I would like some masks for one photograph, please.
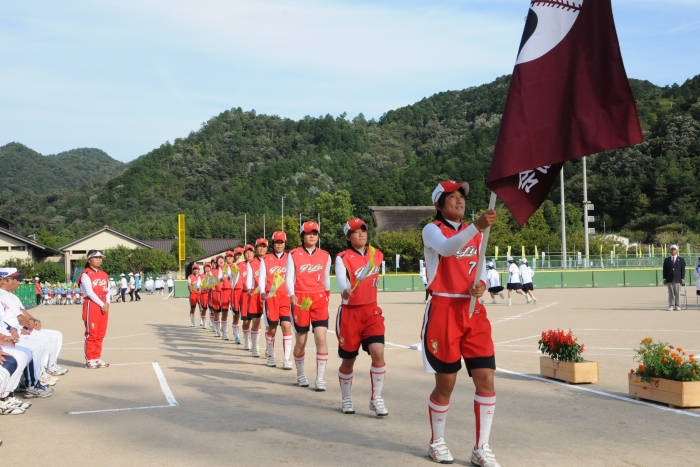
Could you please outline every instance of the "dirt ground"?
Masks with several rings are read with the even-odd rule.
[[[430,432],[426,403],[433,386],[433,377],[422,372],[421,352],[408,348],[417,343],[424,310],[423,293],[380,293],[387,327],[385,402],[391,414],[381,420],[369,411],[369,358],[365,353],[358,357],[353,386],[356,415],[342,415],[340,408],[335,335],[329,333],[330,357],[326,378],[328,390],[323,393],[295,386],[295,371],[266,368],[264,358],[255,359],[232,342],[214,338],[212,331],[189,327],[187,301],[146,295],[141,303],[113,304],[103,358],[113,366],[95,371],[83,368],[83,331],[80,306],[51,306],[31,310],[47,327],[64,332],[64,346],[58,363],[71,370],[57,383],[53,397],[32,400],[33,406],[23,415],[0,418],[0,462],[63,465],[360,465],[431,465],[426,455]],[[661,288],[540,290],[537,305],[526,305],[521,297],[514,297],[514,306],[488,305],[499,370],[496,374],[497,407],[490,445],[503,466],[540,466],[699,465],[700,410],[669,410],[664,405],[635,403],[627,392],[627,374],[634,365],[632,351],[645,336],[669,342],[700,354],[700,311],[696,311],[694,294],[688,311],[666,312],[666,290]],[[572,328],[586,348],[585,357],[599,362],[601,383],[578,386],[564,385],[532,378],[539,374],[537,341],[543,329]],[[458,465],[469,465],[470,449],[474,442],[473,385],[463,370],[452,399],[445,437]],[[314,378],[314,348],[307,350],[307,375]],[[276,350],[278,363],[282,358],[281,339],[278,335]],[[340,299],[332,296],[331,319]]]

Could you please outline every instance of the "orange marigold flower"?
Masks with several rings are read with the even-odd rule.
[[[692,370],[692,373],[695,377],[696,373],[696,370]]]
[[[676,358],[675,361],[679,366],[683,361],[682,358],[678,357],[680,358]]]
[[[670,349],[674,349],[674,346],[670,345],[669,346]]]
[[[635,372],[634,371],[632,368],[630,371],[631,374]]]
[[[641,372],[643,372],[645,368],[644,367],[643,365],[639,365],[638,370]]]
[[[674,353],[670,355],[674,358],[675,358],[679,355],[676,353]]]
[[[680,352],[683,352],[683,349],[679,347],[677,350]]]
[[[692,354],[689,354],[689,357],[693,357],[696,355]]]
[[[668,360],[665,356],[662,360],[663,363],[667,363],[668,361]]]
[[[689,360],[690,362],[694,362],[697,360],[693,357],[690,357]]]

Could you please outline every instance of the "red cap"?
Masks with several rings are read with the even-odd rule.
[[[244,251],[242,247],[236,247],[234,250],[234,255],[240,253],[241,255]]]
[[[439,183],[435,189],[432,194],[432,199],[433,203],[437,203],[442,193],[451,193],[456,191],[462,187],[464,192],[465,197],[469,191],[469,184],[466,182],[457,182],[452,180],[448,180]]]
[[[286,242],[287,241],[287,237],[285,232],[281,231],[277,231],[273,233],[272,240],[273,242],[280,241]]]
[[[346,235],[350,232],[360,229],[364,226],[365,230],[367,230],[367,226],[365,222],[361,219],[356,217],[357,218],[350,219],[345,225],[343,229],[344,234]]]
[[[255,245],[256,247],[262,245],[269,246],[268,240],[264,238],[259,238],[258,240],[257,238]]]
[[[21,280],[25,279],[26,275],[16,271],[3,277],[6,278],[12,278],[16,279]]]
[[[244,251],[249,250],[255,251],[253,250],[255,250],[253,246],[249,244],[246,244],[244,248]]]
[[[192,267],[192,270],[199,269],[200,269],[200,268],[199,264],[195,263]]]
[[[317,223],[313,221],[308,221],[304,223],[303,223],[300,228],[300,234],[314,232],[312,231],[321,232]]]
[[[234,256],[234,252],[230,250],[225,253],[225,255],[226,257],[231,256],[231,257]]]
[[[209,267],[211,268],[211,266],[210,262],[205,262],[203,266],[204,268]]]

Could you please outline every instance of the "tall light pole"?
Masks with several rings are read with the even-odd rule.
[[[562,269],[567,269],[566,258],[566,253],[567,249],[566,242],[566,225],[565,210],[564,177],[564,168],[563,166],[560,175],[560,189],[561,211],[561,218],[562,252]]]

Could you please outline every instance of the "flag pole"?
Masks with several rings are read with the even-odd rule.
[[[486,253],[490,232],[490,226],[483,231],[483,237],[481,245],[481,250],[478,259],[476,272],[476,276],[477,280],[480,278],[480,274],[484,266],[485,259]],[[488,210],[493,210],[495,207],[497,196],[495,192],[491,192],[490,201],[489,200]],[[470,301],[469,312],[470,319],[474,312],[476,301],[473,296]]]

